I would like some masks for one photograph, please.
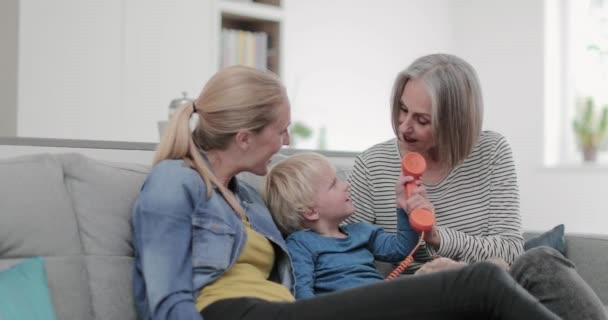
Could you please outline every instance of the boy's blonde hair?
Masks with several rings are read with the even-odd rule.
[[[309,152],[294,155],[278,163],[271,169],[266,177],[264,195],[266,203],[281,231],[287,234],[299,230],[303,229],[303,213],[308,209],[314,207],[315,201],[316,189],[321,178],[322,170],[327,167],[335,172],[335,168],[327,158],[317,153]]]

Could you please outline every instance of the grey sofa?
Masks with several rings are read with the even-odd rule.
[[[27,257],[43,255],[53,304],[58,319],[136,319],[131,289],[131,271],[133,260],[130,223],[131,207],[149,170],[149,166],[95,160],[76,153],[70,154],[38,154],[0,159],[0,271]],[[569,235],[567,240],[570,257],[576,264],[581,274],[598,293],[604,303],[608,303],[608,277],[606,273],[608,262],[608,237],[596,237],[581,235]],[[261,178],[243,174],[243,179],[254,185],[259,185]],[[341,174],[346,175],[350,169],[348,164],[338,163]]]

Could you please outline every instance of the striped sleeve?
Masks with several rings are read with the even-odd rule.
[[[484,221],[472,221],[476,218],[471,214],[467,222],[471,225],[485,225],[483,233],[458,231],[447,224],[438,227],[441,238],[440,248],[437,250],[437,254],[457,260],[468,262],[480,261],[494,257],[499,257],[509,263],[513,262],[517,256],[523,252],[523,240],[521,230],[521,220],[519,212],[519,194],[515,166],[511,150],[505,138],[495,133],[495,139],[487,139],[480,147],[479,152],[484,153],[488,151],[493,151],[486,166],[478,166],[476,170],[488,170],[483,189],[488,192],[479,192],[487,196],[485,203]],[[466,203],[470,209],[479,204],[473,201]],[[476,201],[484,202],[483,196]]]

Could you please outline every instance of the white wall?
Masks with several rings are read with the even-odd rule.
[[[453,3],[456,48],[454,52],[470,61],[478,70],[484,91],[485,107],[485,127],[502,133],[509,139],[515,156],[520,185],[521,209],[525,226],[529,229],[545,230],[558,223],[564,223],[568,232],[586,232],[607,234],[608,216],[605,181],[608,177],[608,170],[594,167],[548,168],[543,167],[544,84],[543,17],[543,0],[519,0],[501,1],[467,0]]]
[[[215,40],[216,17],[211,0],[53,0],[20,0],[19,38],[18,117],[18,136],[29,137],[131,141],[158,141],[157,121],[166,120],[169,102],[174,98],[180,97],[184,90],[195,96],[215,68],[214,51],[209,49]]]
[[[447,0],[418,0],[414,1],[384,0],[371,1],[367,0],[284,0],[285,12],[284,78],[292,104],[292,121],[301,121],[313,127],[317,134],[322,126],[327,126],[327,149],[334,150],[360,151],[373,144],[393,137],[390,121],[389,97],[395,75],[415,58],[429,52],[450,51],[453,46],[451,13]],[[297,148],[317,148],[318,136],[298,144]]]

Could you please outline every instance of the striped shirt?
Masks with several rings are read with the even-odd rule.
[[[521,220],[519,210],[519,194],[514,162],[509,144],[502,135],[489,131],[483,131],[470,156],[462,163],[456,167],[441,181],[434,185],[424,184],[429,200],[435,208],[437,227],[441,237],[441,243],[438,250],[424,246],[415,254],[415,262],[408,271],[412,272],[420,267],[420,263],[430,260],[432,255],[447,257],[458,261],[473,262],[495,257],[501,258],[510,264],[523,250],[523,242]],[[395,185],[401,170],[400,162],[401,156],[396,138],[373,146],[356,157],[352,173],[349,177],[351,195],[356,209],[354,214],[347,219],[347,223],[365,221],[375,224],[390,232],[396,232],[396,208]]]

